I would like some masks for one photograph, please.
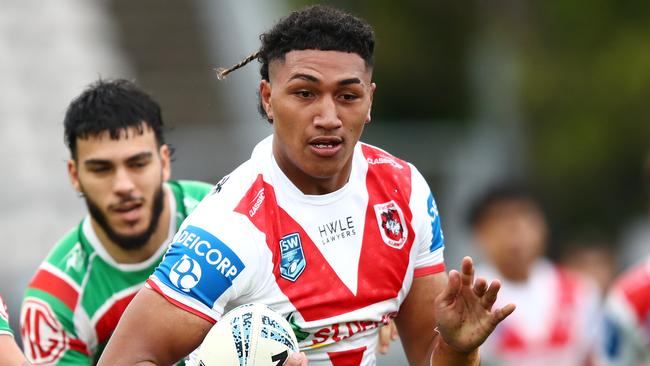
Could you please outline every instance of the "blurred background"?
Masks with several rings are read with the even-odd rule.
[[[548,254],[555,259],[577,259],[579,250],[592,245],[608,248],[613,255],[606,257],[619,269],[648,252],[650,246],[647,189],[642,183],[642,165],[650,144],[650,2],[625,0],[550,0],[532,3],[512,0],[412,1],[362,0],[321,2],[347,9],[371,22],[377,37],[373,118],[362,139],[415,164],[426,177],[441,209],[446,237],[448,266],[457,266],[462,256],[473,252],[465,220],[467,205],[478,192],[495,181],[514,180],[524,182],[540,194],[549,214],[552,235]],[[0,223],[0,288],[16,326],[22,290],[53,243],[85,216],[85,208],[68,183],[65,162],[69,156],[63,142],[62,118],[69,101],[96,78],[131,78],[161,103],[168,130],[167,139],[177,150],[172,177],[215,182],[245,159],[256,142],[271,131],[256,111],[259,74],[255,63],[218,82],[213,69],[235,63],[259,48],[259,34],[292,9],[314,2],[291,0],[94,1],[80,0],[0,0],[0,169],[2,176]]]

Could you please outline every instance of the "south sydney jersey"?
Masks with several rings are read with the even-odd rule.
[[[370,145],[358,143],[355,147],[350,178],[346,185],[337,191],[323,195],[304,195],[281,171],[272,155],[272,136],[257,144],[250,159],[222,180],[183,223],[164,259],[147,283],[174,304],[211,322],[217,322],[225,312],[238,305],[254,302],[266,304],[289,320],[298,339],[300,348],[308,355],[310,365],[374,365],[378,327],[396,315],[410,288],[414,277],[444,272],[442,231],[435,201],[422,175],[412,165]]]

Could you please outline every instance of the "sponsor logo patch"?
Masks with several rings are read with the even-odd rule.
[[[432,194],[430,192],[427,202],[428,212],[430,217],[431,223],[432,241],[430,247],[430,252],[433,252],[438,249],[444,247],[444,235],[442,231],[439,215],[438,209],[436,203]]]
[[[184,255],[179,261],[174,264],[169,275],[170,281],[177,287],[183,291],[188,292],[199,283],[202,273],[199,263],[195,260],[186,255]]]
[[[61,324],[56,317],[49,304],[34,298],[29,298],[24,302],[21,317],[22,328],[21,333],[23,340],[25,354],[29,362],[35,365],[40,364],[54,364],[60,359],[65,351],[69,348],[68,337]]]
[[[169,286],[200,301],[211,308],[214,303],[227,289],[231,287],[232,283],[245,267],[242,261],[226,244],[210,233],[200,228],[190,225],[177,233],[169,250],[155,273],[158,279]]]
[[[293,282],[302,274],[306,266],[306,261],[302,247],[300,236],[297,232],[283,236],[279,241],[281,256],[280,273],[281,277]]]
[[[392,200],[388,202],[374,205],[374,209],[375,211],[380,233],[385,244],[397,249],[401,249],[404,245],[408,236],[408,231],[401,208]]]

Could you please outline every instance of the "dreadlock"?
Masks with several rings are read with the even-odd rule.
[[[257,51],[248,56],[240,62],[236,64],[229,68],[225,68],[221,67],[216,70],[216,75],[219,80],[224,80],[228,74],[244,66],[254,60],[259,59],[260,55],[260,51]]]
[[[293,12],[281,20],[269,31],[260,35],[261,46],[259,50],[230,68],[220,68],[216,70],[218,79],[222,80],[230,73],[242,67],[256,59],[261,63],[260,75],[263,80],[269,80],[269,63],[275,59],[283,60],[286,53],[295,50],[311,50],[338,51],[357,54],[363,59],[367,67],[373,67],[373,55],[375,42],[374,33],[370,25],[365,21],[341,10],[326,6],[314,5]],[[258,108],[263,117],[269,119],[259,101]]]

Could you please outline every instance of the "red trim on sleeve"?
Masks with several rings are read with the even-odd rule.
[[[422,277],[427,275],[440,273],[444,271],[445,271],[445,265],[444,263],[440,263],[435,265],[418,268],[415,269],[414,274],[414,278]]]
[[[75,288],[59,277],[52,273],[40,268],[30,283],[29,287],[43,291],[55,297],[65,304],[69,309],[74,311],[77,303],[79,294]]]
[[[90,352],[88,351],[87,346],[85,343],[80,340],[76,339],[69,339],[69,349],[83,354],[87,356],[91,356]]]
[[[184,310],[210,322],[210,323],[215,324],[217,321],[211,317],[203,313],[180,302],[165,294],[159,286],[155,282],[148,278],[146,282],[151,288],[151,289],[155,291],[164,297],[168,301],[178,307]]]
[[[116,328],[119,321],[126,308],[135,296],[137,292],[137,290],[121,299],[117,300],[111,306],[99,319],[95,325],[95,330],[97,335],[98,343],[101,344],[108,340],[108,339]]]

